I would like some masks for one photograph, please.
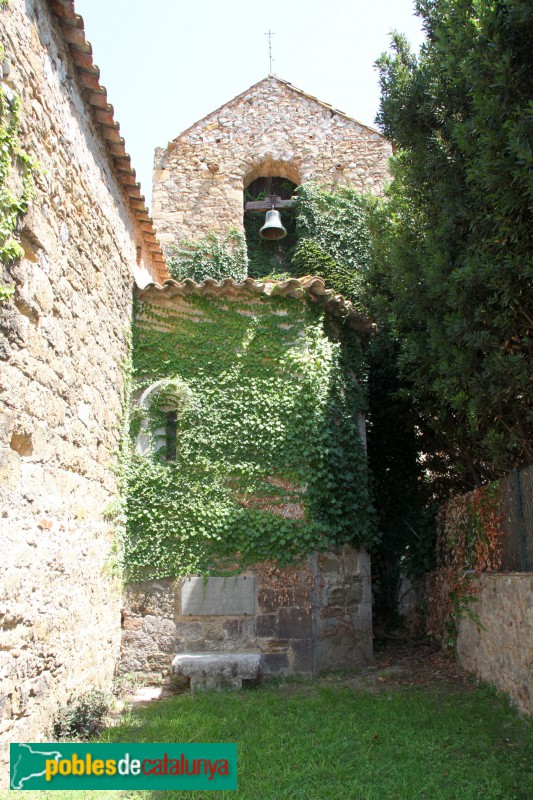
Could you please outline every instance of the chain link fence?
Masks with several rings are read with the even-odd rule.
[[[514,470],[507,476],[500,481],[502,497],[502,525],[505,535],[502,562],[499,571],[513,571],[526,572],[533,571],[533,464],[521,470]]]

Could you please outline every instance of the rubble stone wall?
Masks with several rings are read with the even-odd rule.
[[[72,692],[110,685],[120,643],[120,588],[104,569],[113,534],[102,513],[116,492],[115,463],[121,413],[124,362],[127,354],[132,302],[133,271],[138,265],[138,240],[128,207],[111,167],[105,144],[98,134],[70,55],[47,3],[42,0],[13,0],[0,11],[0,36],[10,67],[6,85],[21,98],[21,144],[38,162],[34,200],[18,231],[26,256],[4,274],[2,282],[16,285],[15,297],[0,305],[0,636],[0,733],[3,746],[0,757],[7,759],[7,742],[39,739],[57,707]]]
[[[476,601],[472,603],[471,609],[476,620],[464,615],[459,624],[457,647],[457,655],[460,665],[509,694],[511,701],[523,712],[533,715],[533,575],[529,573],[483,573],[476,581],[475,592]]]
[[[210,230],[225,233],[232,228],[243,229],[243,191],[256,177],[281,176],[298,184],[312,180],[331,190],[338,185],[347,185],[376,194],[380,193],[388,176],[388,161],[392,147],[378,132],[351,119],[273,76],[269,77],[191,127],[165,148],[156,149],[153,185],[153,214],[162,244],[166,245],[184,240],[199,240]]]
[[[160,685],[162,678],[168,682],[172,659],[177,653],[196,652],[254,652],[263,654],[262,667],[265,674],[316,674],[324,669],[339,669],[366,663],[372,656],[372,630],[370,584],[370,557],[364,552],[345,546],[338,550],[309,557],[299,568],[278,568],[273,564],[262,564],[245,573],[249,580],[255,578],[255,614],[184,614],[181,599],[184,580],[155,580],[130,584],[126,586],[120,671],[140,675],[146,680]]]

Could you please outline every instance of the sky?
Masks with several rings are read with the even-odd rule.
[[[267,31],[272,31],[272,73],[364,123],[373,125],[379,105],[379,84],[374,62],[390,44],[390,33],[395,29],[405,34],[416,51],[423,39],[420,23],[413,10],[414,0],[297,0],[252,2],[247,0],[75,0],[76,11],[84,17],[86,36],[93,46],[93,57],[101,72],[100,82],[106,87],[125,141],[148,204],[151,200],[152,168],[155,147],[165,146],[182,131],[269,74]]]

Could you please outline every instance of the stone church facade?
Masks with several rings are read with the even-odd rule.
[[[38,160],[33,201],[17,232],[25,257],[5,269],[1,282],[14,288],[14,298],[0,306],[0,472],[1,476],[0,591],[0,712],[1,760],[7,764],[7,743],[41,737],[57,707],[72,693],[110,685],[120,652],[120,582],[105,569],[114,534],[105,509],[117,494],[115,467],[124,399],[124,362],[128,355],[133,287],[164,283],[168,276],[161,247],[185,238],[196,239],[208,231],[242,227],[243,191],[256,177],[282,176],[296,184],[313,179],[330,188],[346,184],[378,194],[386,176],[390,145],[378,133],[271,75],[183,133],[165,149],[156,152],[152,222],[85,35],[82,18],[76,15],[73,0],[13,0],[0,11],[0,38],[6,53],[1,88],[21,97],[21,145]]]
[[[212,233],[223,237],[233,230],[243,231],[245,189],[259,178],[285,179],[295,186],[311,181],[331,191],[343,185],[378,194],[383,189],[391,147],[379,133],[271,75],[178,135],[165,149],[156,149],[153,190],[154,220],[164,249],[188,241],[195,242]],[[336,669],[363,663],[372,655],[370,556],[347,546],[338,551],[306,559],[292,577],[297,589],[284,601],[269,582],[276,573],[275,563],[252,565],[242,579],[256,600],[241,605],[229,597],[235,592],[232,581],[219,585],[217,578],[199,579],[207,596],[216,585],[220,594],[205,610],[190,611],[184,599],[190,581],[154,580],[129,585],[125,594],[121,670],[140,673],[153,682],[169,670],[175,653],[229,653],[238,651],[260,654],[262,668],[266,674],[300,672],[312,675],[325,668]],[[249,280],[240,288],[230,279],[217,286],[210,279],[200,283],[167,281],[164,287],[146,286],[137,294],[141,305],[146,304],[162,326],[165,315],[171,321],[201,314],[194,306],[194,297],[223,299],[228,308],[238,302],[245,304],[244,314],[255,316],[254,304],[270,305],[282,294],[293,299],[293,303],[317,305],[317,298],[306,287],[313,279],[265,282]],[[360,315],[360,339],[370,332],[371,324]],[[207,361],[216,360],[214,344],[204,352]],[[326,316],[336,310],[333,296],[326,304]],[[182,381],[185,375],[171,374],[167,378]],[[345,308],[343,314],[358,316],[356,310]],[[142,311],[137,339],[142,340]],[[364,442],[364,418],[358,422]],[[180,345],[168,342],[172,351]],[[231,614],[220,610],[231,606]],[[153,372],[161,375],[160,364]]]
[[[297,185],[311,180],[331,191],[338,186],[350,186],[362,191],[380,194],[388,175],[388,159],[392,152],[391,145],[380,133],[296,88],[286,81],[270,75],[183,132],[164,148],[156,148],[153,183],[153,210],[155,222],[162,245],[174,244],[184,239],[196,240],[210,231],[225,234],[230,228],[243,229],[243,192],[258,177],[283,177]]]

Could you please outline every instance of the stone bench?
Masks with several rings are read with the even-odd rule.
[[[212,689],[241,689],[243,680],[257,680],[261,673],[261,654],[248,652],[235,653],[209,652],[202,653],[187,653],[179,654],[173,659],[172,666],[173,674],[190,678],[191,690]]]

